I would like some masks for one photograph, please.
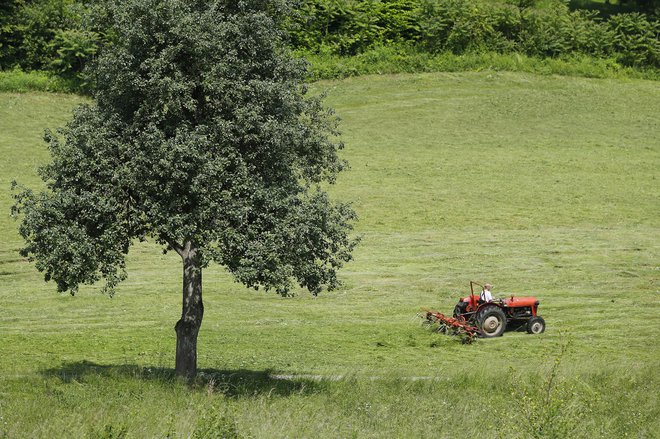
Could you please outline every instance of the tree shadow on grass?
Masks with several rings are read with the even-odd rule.
[[[84,360],[77,362],[67,362],[58,367],[42,370],[41,374],[46,377],[56,378],[65,383],[85,382],[97,378],[129,379],[160,382],[164,385],[174,385],[180,382],[185,382],[191,389],[218,394],[233,398],[246,397],[254,397],[266,394],[280,396],[287,396],[295,394],[307,394],[316,393],[324,389],[327,384],[322,381],[302,377],[275,375],[269,370],[258,371],[243,369],[232,370],[210,369],[200,369],[196,378],[189,381],[181,381],[176,377],[174,369],[162,367],[155,367],[123,364],[119,365],[104,365]]]

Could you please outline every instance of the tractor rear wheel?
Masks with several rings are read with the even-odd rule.
[[[482,336],[488,338],[500,336],[503,334],[506,328],[506,317],[504,311],[496,305],[492,305],[480,309],[477,314],[477,320]]]
[[[539,334],[544,332],[545,328],[545,322],[543,318],[537,316],[529,319],[527,326],[527,332],[530,334]]]

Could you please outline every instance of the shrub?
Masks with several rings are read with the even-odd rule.
[[[102,9],[100,3],[93,6],[87,6],[75,0],[36,0],[28,2],[13,0],[0,8],[2,15],[0,19],[0,69],[5,70],[17,67],[24,71],[41,70],[51,71],[66,79],[82,83],[80,74],[85,65],[93,56],[104,42],[103,36],[98,27],[99,23],[95,23],[90,16],[91,11],[97,12]]]
[[[307,0],[302,2],[297,16],[288,23],[292,44],[296,47],[318,52],[323,49],[332,53],[344,55],[353,55],[378,44],[405,41],[414,41],[417,37],[417,11],[419,7],[419,0]]]
[[[621,64],[633,66],[656,66],[658,57],[658,23],[641,14],[620,14],[607,21],[601,20],[598,12],[581,10],[571,12],[564,0],[511,0],[499,2],[475,0],[307,0],[302,2],[301,13],[288,23],[293,47],[317,54],[351,56],[371,50],[376,47],[398,43],[412,44],[430,53],[451,52],[455,54],[492,52],[503,53],[520,52],[531,56],[546,57],[564,57],[574,55],[588,55],[606,59],[614,56]]]
[[[609,24],[613,32],[613,46],[620,62],[626,65],[635,66],[647,66],[660,67],[660,23],[648,20],[644,14],[634,13],[629,14],[618,14],[610,18]]]
[[[522,12],[521,31],[517,38],[519,47],[524,53],[537,56],[556,56],[566,52],[570,46],[568,39],[568,35],[570,31],[571,22],[567,6],[563,4],[556,4],[549,8],[541,9],[528,8]]]
[[[520,23],[520,13],[517,7],[507,4],[468,2],[460,0],[426,0],[420,18],[421,38],[426,49],[435,52],[446,50],[456,53],[487,51],[507,52],[514,49],[514,42],[510,39],[516,33]]]
[[[47,68],[49,63],[54,57],[56,53],[50,44],[59,29],[68,29],[74,27],[79,20],[74,13],[76,8],[72,8],[75,0],[35,0],[31,2],[13,1],[14,5],[12,20],[12,29],[10,33],[3,35],[2,45],[13,46],[13,49],[2,53],[0,60],[0,67],[4,69],[18,65],[24,69],[33,70]]]
[[[54,39],[50,44],[51,47],[57,54],[51,62],[50,66],[53,70],[64,78],[82,82],[82,71],[87,61],[91,59],[98,49],[100,38],[98,33],[90,31],[74,29],[68,30],[58,30]]]
[[[567,31],[568,44],[571,52],[599,57],[606,57],[611,56],[613,49],[614,33],[608,24],[601,21],[598,17],[597,12],[591,11],[576,11],[570,14],[571,24]]]

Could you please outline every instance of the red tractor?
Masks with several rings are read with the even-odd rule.
[[[455,319],[462,320],[467,324],[474,325],[479,329],[479,335],[487,338],[501,336],[508,327],[514,327],[521,328],[525,326],[528,333],[536,335],[545,331],[545,320],[537,314],[539,302],[535,297],[513,297],[502,299],[496,299],[489,301],[482,300],[482,296],[474,293],[474,285],[481,286],[483,291],[483,286],[470,280],[471,295],[461,299],[455,307],[453,315]]]

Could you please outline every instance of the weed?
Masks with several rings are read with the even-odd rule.
[[[38,91],[61,92],[67,92],[73,89],[72,84],[66,80],[45,72],[36,71],[30,72],[24,72],[15,68],[14,70],[0,71],[0,92],[23,92]]]
[[[405,45],[390,45],[375,47],[355,56],[347,57],[325,53],[298,52],[310,62],[309,75],[311,80],[330,79],[337,79],[363,75],[426,72],[446,72],[489,71],[494,73],[503,71],[532,73],[544,75],[559,75],[598,78],[632,78],[655,79],[660,78],[658,69],[625,67],[612,58],[597,58],[576,54],[553,58],[542,58],[516,53],[501,54],[494,52],[455,54],[449,52],[431,53],[420,51]]]
[[[117,426],[110,424],[106,424],[99,431],[93,430],[91,431],[88,436],[89,439],[122,439],[126,438],[128,430],[126,426],[122,425]]]
[[[234,419],[226,414],[221,414],[221,412],[216,406],[212,406],[207,412],[200,417],[198,424],[192,435],[192,439],[242,439],[244,436],[240,432]]]
[[[562,339],[559,350],[551,364],[540,386],[534,381],[530,382],[526,376],[510,368],[511,383],[511,394],[515,403],[516,410],[501,419],[524,419],[525,423],[511,422],[504,422],[502,432],[505,436],[539,438],[561,438],[581,435],[581,419],[590,412],[590,403],[579,390],[574,380],[563,378],[560,372],[562,361],[568,354],[573,341],[571,336],[561,335]]]

